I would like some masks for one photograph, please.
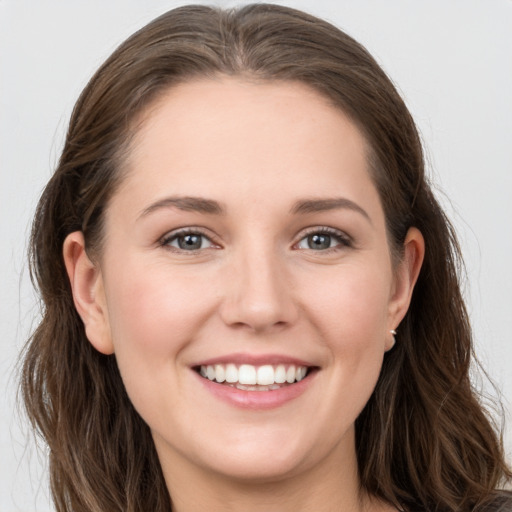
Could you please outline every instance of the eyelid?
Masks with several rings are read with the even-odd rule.
[[[211,231],[201,227],[195,226],[186,226],[188,227],[178,228],[166,233],[158,240],[158,244],[165,248],[169,248],[178,252],[184,252],[192,253],[207,249],[212,249],[210,247],[187,251],[172,247],[168,244],[173,240],[180,236],[191,234],[199,235],[204,237],[217,249],[222,248],[216,236]],[[353,239],[345,232],[335,228],[319,225],[321,226],[313,226],[306,228],[299,233],[293,246],[297,250],[297,245],[305,238],[313,234],[325,234],[330,235],[338,239],[342,247],[349,247],[353,246]],[[326,252],[330,250],[337,250],[336,246],[319,252]]]
[[[193,226],[186,226],[188,227],[178,228],[166,233],[158,240],[158,244],[163,247],[177,252],[188,253],[195,253],[204,250],[214,248],[216,249],[221,248],[216,236],[208,230],[204,228]],[[209,240],[213,247],[209,247],[193,250],[188,250],[188,251],[173,247],[168,244],[172,241],[180,236],[190,235],[189,234],[199,235]]]
[[[338,229],[327,226],[312,226],[305,229],[298,234],[297,240],[293,245],[294,249],[305,237],[315,234],[326,234],[334,237],[338,239],[342,247],[353,247],[353,239],[345,232]],[[327,252],[331,250],[336,250],[338,247],[332,247],[319,252]]]

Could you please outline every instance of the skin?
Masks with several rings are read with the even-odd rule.
[[[126,175],[107,208],[105,222],[106,241],[98,259],[92,262],[85,253],[82,233],[73,233],[65,240],[64,255],[76,304],[91,343],[103,354],[115,353],[126,389],[138,412],[150,426],[175,509],[180,512],[199,510],[333,511],[394,510],[359,493],[353,424],[374,389],[385,354],[395,342],[389,331],[396,328],[406,312],[424,253],[422,234],[412,227],[405,240],[403,261],[393,266],[380,199],[368,171],[365,139],[347,116],[304,85],[293,83],[253,83],[233,78],[189,82],[172,88],[146,112],[127,162]],[[278,354],[301,359],[318,369],[302,394],[280,406],[264,410],[240,408],[211,396],[192,367],[202,360],[236,353],[248,355]],[[179,208],[174,199],[191,196],[218,202],[223,214]],[[204,235],[202,248],[192,251],[180,249],[176,231],[183,227]],[[337,198],[345,200],[334,208],[296,208],[299,202]],[[330,248],[311,248],[311,233],[323,235]]]

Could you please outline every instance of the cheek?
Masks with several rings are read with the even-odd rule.
[[[385,338],[389,304],[391,272],[381,265],[374,267],[366,265],[348,265],[343,268],[337,269],[329,276],[322,280],[322,286],[309,286],[311,309],[318,328],[322,330],[324,337],[329,340],[337,350],[347,351],[362,352],[367,348],[373,347],[380,342],[384,343]]]
[[[355,419],[366,403],[372,393],[380,373],[385,349],[391,277],[391,271],[380,265],[373,271],[371,266],[355,266],[341,268],[332,279],[324,281],[323,293],[317,287],[314,292],[315,297],[314,322],[330,355],[330,366],[335,385],[325,390],[340,407],[337,414],[340,426],[349,418]]]
[[[133,384],[148,386],[153,382],[157,385],[160,379],[168,378],[169,370],[179,365],[181,351],[194,337],[208,315],[212,298],[205,294],[204,282],[189,276],[185,280],[178,272],[171,274],[166,266],[157,264],[151,267],[133,262],[117,268],[109,274],[106,288],[110,328],[117,361],[126,386],[129,392]]]
[[[313,286],[312,280],[307,284],[309,291],[309,325],[313,327],[312,335],[319,334],[318,340],[326,349],[327,357],[324,368],[326,378],[319,381],[322,388],[320,396],[324,397],[316,405],[318,417],[326,418],[325,423],[329,425],[329,433],[319,441],[318,450],[322,451],[342,437],[350,430],[372,394],[380,373],[385,349],[388,302],[391,279],[391,274],[382,263],[376,266],[364,262],[345,265],[330,269],[322,276],[317,275],[317,286]]]
[[[180,272],[170,273],[165,265],[156,264],[151,266],[134,264],[125,266],[128,272],[121,268],[111,274],[107,291],[107,301],[109,305],[109,315],[114,342],[118,341],[122,345],[129,340],[148,349],[163,349],[173,345],[173,341],[185,336],[193,328],[201,314],[202,307],[206,305],[206,300],[203,280],[195,279],[189,273],[186,279],[180,276]]]

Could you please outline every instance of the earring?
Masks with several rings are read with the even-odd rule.
[[[394,346],[396,342],[395,336],[397,335],[396,330],[392,329],[388,332],[390,333],[392,337],[392,341],[389,347],[388,349],[387,347],[387,351],[391,350]]]

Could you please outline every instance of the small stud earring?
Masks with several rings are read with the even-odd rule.
[[[390,345],[386,350],[387,351],[391,350],[394,346],[396,342],[395,335],[396,335],[396,331],[393,329],[392,329],[389,331],[392,336],[392,341]]]

